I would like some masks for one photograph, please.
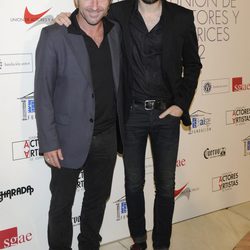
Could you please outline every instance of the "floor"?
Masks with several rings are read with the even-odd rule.
[[[242,204],[208,214],[188,220],[174,224],[170,250],[232,250],[237,244],[250,230],[250,201]],[[100,250],[127,250],[132,243],[130,237],[122,240],[101,246]],[[147,250],[152,250],[151,232],[148,232],[148,246]],[[240,248],[241,250],[250,250],[250,247]]]

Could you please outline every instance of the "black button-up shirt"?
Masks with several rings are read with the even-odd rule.
[[[96,44],[80,27],[76,19],[77,11],[71,14],[72,25],[68,27],[69,32],[76,34],[82,35],[84,39],[87,49],[89,55],[90,65],[92,76],[92,80],[94,91],[94,95],[91,96],[95,99],[95,118],[94,135],[98,134],[104,131],[110,127],[114,125],[116,118],[115,90],[113,76],[111,55],[110,50],[109,43],[107,35],[112,28],[113,24],[105,18],[103,18],[104,32],[104,37],[102,42],[99,48]]]
[[[133,44],[132,53],[133,59],[131,63],[131,66],[133,73],[132,94],[134,99],[142,100],[151,99],[159,99],[168,100],[170,96],[168,91],[167,84],[164,80],[162,69],[162,62],[163,34],[164,22],[166,22],[166,13],[164,12],[164,8],[159,22],[155,26],[152,30],[148,31],[144,21],[141,15],[138,10],[138,3],[136,3],[135,8],[130,21],[130,27]]]

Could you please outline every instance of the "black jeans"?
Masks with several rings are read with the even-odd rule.
[[[155,110],[144,110],[143,105],[133,105],[131,108],[128,121],[125,127],[124,159],[125,169],[125,183],[126,197],[128,209],[128,223],[131,236],[136,243],[146,241],[145,214],[145,205],[143,192],[145,180],[145,152],[148,135],[150,139],[154,166],[155,197],[154,204],[154,224],[152,237],[154,248],[168,248],[170,244],[170,240],[172,228],[172,221],[174,205],[175,172],[179,140],[180,118],[169,115],[163,119],[159,119],[159,114],[163,111]]]
[[[114,126],[112,128],[104,132],[93,137],[89,153],[86,161],[83,167],[84,171],[84,196],[82,204],[80,228],[80,233],[78,236],[79,250],[98,250],[100,245],[101,237],[99,234],[100,229],[103,219],[106,203],[110,195],[113,174],[116,158],[116,153],[117,149],[116,142],[116,130]],[[48,229],[48,239],[50,250],[71,250],[73,230],[72,225],[72,215],[71,211],[73,206],[76,189],[79,174],[82,169],[65,169],[67,168],[57,169],[52,167],[51,170],[52,175],[51,179],[50,188],[52,196],[50,205]]]

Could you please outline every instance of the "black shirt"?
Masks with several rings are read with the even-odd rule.
[[[163,7],[162,14],[160,20],[154,27],[151,31],[148,31],[144,21],[141,15],[138,10],[138,4],[136,1],[134,11],[131,18],[130,23],[131,36],[133,41],[133,45],[132,52],[133,59],[131,63],[131,67],[133,72],[132,93],[134,99],[138,100],[155,99],[159,99],[168,100],[170,97],[166,83],[165,84],[162,69],[162,61],[163,35],[164,22],[166,22],[166,14]]]
[[[102,42],[99,48],[96,44],[80,27],[77,21],[76,17],[77,11],[71,15],[72,25],[68,28],[71,33],[82,35],[84,39],[87,49],[89,56],[92,79],[95,101],[95,116],[94,135],[101,133],[109,128],[114,125],[116,118],[115,91],[112,68],[112,63],[110,50],[109,43],[107,35],[112,28],[113,24],[105,18],[103,18],[104,32],[104,37]]]

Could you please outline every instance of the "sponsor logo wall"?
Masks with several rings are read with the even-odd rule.
[[[250,200],[248,192],[250,185],[249,181],[250,171],[249,165],[250,155],[250,73],[249,69],[250,53],[250,35],[248,31],[250,2],[242,0],[168,0],[193,10],[203,67],[195,97],[190,110],[192,125],[188,128],[181,126],[180,148],[176,166],[175,209],[174,222],[180,221]],[[63,0],[15,1],[14,9],[12,1],[2,0],[0,4],[0,20],[5,26],[1,29],[0,50],[0,96],[2,107],[0,112],[1,122],[0,136],[1,140],[0,211],[0,249],[7,248],[33,250],[43,250],[48,248],[46,238],[47,216],[50,198],[49,187],[50,171],[39,154],[39,142],[37,138],[34,95],[35,50],[41,29],[53,22],[53,18],[61,11],[70,11],[74,9],[72,1]],[[103,243],[129,236],[127,225],[127,207],[124,189],[124,179],[122,159],[118,157],[111,196],[108,202],[102,229]],[[150,145],[146,152],[146,213],[148,230],[152,229],[153,220],[152,216],[154,195],[153,168]],[[84,194],[84,172],[81,172],[78,179],[76,196],[72,214],[72,221],[74,232],[73,249],[77,248],[76,237],[79,231],[81,202]]]

